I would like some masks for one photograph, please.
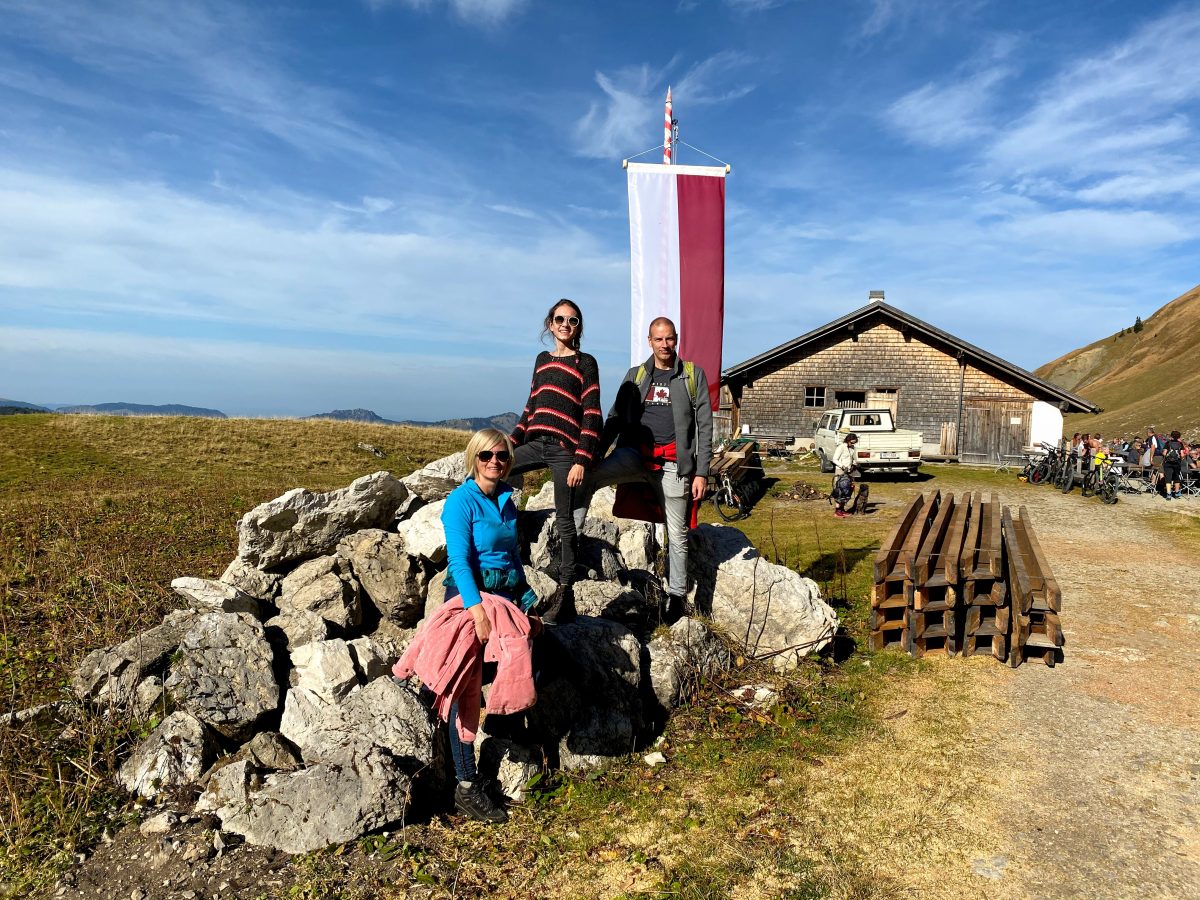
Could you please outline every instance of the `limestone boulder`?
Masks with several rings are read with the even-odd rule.
[[[202,612],[217,611],[238,613],[243,612],[260,619],[271,609],[264,601],[222,581],[190,577],[182,577],[172,580],[171,587],[187,604],[189,608]]]
[[[210,783],[203,801],[220,818],[223,830],[241,835],[252,845],[270,847],[292,854],[306,853],[351,840],[400,820],[404,815],[412,781],[400,762],[384,748],[372,748],[366,755],[352,761],[319,764],[297,771],[260,775],[247,763],[225,767]]]
[[[278,605],[281,614],[296,611],[307,611],[315,613],[336,627],[344,630],[359,625],[364,617],[360,586],[353,575],[348,561],[335,555],[310,560],[299,566],[283,579]]]
[[[832,641],[838,626],[837,613],[822,599],[816,583],[785,567],[770,563],[762,557],[741,531],[727,526],[702,525],[692,532],[689,554],[689,571],[694,588],[692,596],[694,607],[711,618],[742,653],[751,658],[769,658],[776,669],[785,670],[795,667],[804,656],[819,651]]]
[[[272,569],[290,563],[332,553],[337,544],[343,537],[362,529],[385,527],[393,521],[397,510],[409,493],[408,488],[388,472],[379,472],[356,479],[346,488],[320,493],[298,488],[251,510],[238,523],[239,544],[238,557],[259,569]]]
[[[167,717],[135,750],[118,771],[117,782],[129,792],[148,798],[155,797],[167,788],[176,787],[197,781],[208,767],[217,752],[215,738],[201,722],[187,712],[179,711]]]
[[[398,534],[376,529],[359,531],[342,540],[338,547],[338,555],[348,559],[354,576],[383,618],[388,619],[405,628],[413,627],[422,617],[424,600],[432,573],[432,566],[406,551],[404,539]]]
[[[582,615],[604,618],[622,622],[647,622],[655,612],[642,593],[631,587],[626,587],[615,581],[603,581],[585,580],[576,582],[574,589],[576,608],[577,612]]]
[[[654,573],[658,550],[658,545],[653,524],[631,520],[617,520],[618,532],[617,552],[626,571],[642,574]]]
[[[649,657],[649,674],[653,693],[664,711],[672,709],[692,695],[701,682],[729,669],[733,661],[732,655],[724,643],[698,619],[684,617],[677,621],[665,635],[656,635],[647,645]]]
[[[330,623],[316,613],[305,609],[286,609],[278,615],[267,620],[264,627],[266,635],[270,641],[281,649],[286,651],[314,641],[323,641],[330,637]]]
[[[350,653],[359,682],[365,684],[390,673],[390,662],[395,660],[399,656],[394,647],[389,649],[371,636],[364,636],[347,642],[347,646]]]
[[[477,761],[478,770],[483,777],[494,778],[506,796],[516,802],[525,801],[527,794],[527,784],[542,770],[542,757],[539,749],[505,738],[486,735],[478,742]]]
[[[469,476],[463,452],[459,452],[434,461],[404,477],[401,481],[410,492],[418,496],[427,503],[433,503],[444,499]]]
[[[198,614],[192,610],[180,610],[169,613],[160,624],[115,646],[93,651],[84,658],[72,677],[72,690],[80,700],[126,708],[136,698],[139,685],[147,676],[165,671],[169,657],[178,647],[183,637],[195,622]]]
[[[265,731],[257,734],[238,751],[246,759],[257,768],[274,771],[289,771],[300,767],[301,763],[298,754],[290,743],[276,731]]]
[[[420,700],[415,690],[389,677],[376,679],[339,703],[330,703],[309,691],[295,688],[288,691],[280,733],[299,748],[305,763],[352,760],[363,756],[371,747],[387,747],[395,757],[408,761],[413,772],[435,760],[435,721],[432,712]]]
[[[279,592],[282,574],[263,571],[240,557],[234,557],[220,578],[222,582],[263,601],[272,602]]]
[[[446,543],[444,530],[441,520],[441,513],[444,506],[444,500],[428,504],[417,511],[408,519],[398,524],[397,529],[407,553],[421,558],[436,566],[446,560]]]
[[[545,483],[537,493],[530,497],[524,508],[526,512],[542,511],[546,510],[553,511],[555,507],[554,498],[554,485],[552,480]]]
[[[279,708],[280,692],[274,671],[274,653],[266,638],[262,623],[246,613],[211,612],[199,615],[179,644],[180,659],[172,665],[165,683],[167,690],[180,707],[224,736],[236,740],[248,738]]]
[[[548,629],[542,648],[543,658],[537,705],[527,712],[530,729],[549,747],[553,747],[560,768],[571,770],[605,764],[608,757],[629,753],[644,736],[644,713],[641,695],[642,647],[636,636],[621,624],[603,619],[580,617],[575,623]]]
[[[616,522],[597,519],[587,519],[579,536],[576,557],[578,567],[594,573],[591,577],[607,580],[616,579],[624,567],[618,553],[620,534]]]
[[[294,648],[291,652],[292,671],[290,677],[290,685],[316,696],[328,703],[336,703],[361,684],[354,658],[346,641],[338,638],[328,640],[311,642]]]

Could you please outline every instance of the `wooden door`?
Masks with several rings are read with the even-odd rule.
[[[893,418],[899,428],[898,415],[898,392],[894,389],[878,389],[867,393],[867,408],[876,409],[887,408],[891,410]]]
[[[963,407],[962,431],[959,456],[965,462],[987,462],[991,456],[995,426],[994,410],[992,405],[978,403]]]

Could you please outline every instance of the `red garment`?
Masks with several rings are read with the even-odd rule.
[[[489,693],[487,706],[490,712],[506,714],[531,708],[537,702],[532,670],[532,642],[531,623],[527,615],[511,602],[495,594],[481,593],[482,605],[491,625],[491,636],[482,648],[476,636],[473,617],[463,609],[461,594],[444,603],[423,626],[391,670],[396,677],[407,678],[415,672],[423,684],[436,695],[436,710],[442,720],[449,721],[451,705],[459,702],[458,734],[464,742],[473,742],[479,723],[479,699],[482,691],[482,669],[484,661],[497,663],[497,672]]]
[[[665,512],[658,501],[656,493],[648,484],[634,483],[617,484],[613,508],[613,515],[620,518],[627,518],[654,523],[666,523]],[[677,462],[677,442],[662,445],[644,444],[641,449],[643,464],[647,471],[661,471],[665,462]],[[689,528],[698,527],[698,503],[689,501]]]

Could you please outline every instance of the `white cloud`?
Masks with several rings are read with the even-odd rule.
[[[536,220],[540,218],[538,214],[531,210],[521,207],[502,204],[491,204],[486,208],[508,215],[530,220]]]
[[[1196,139],[1190,122],[1179,113],[1180,105],[1200,100],[1200,69],[1194,65],[1195,46],[1200,45],[1200,9],[1182,7],[1147,24],[1121,44],[1070,65],[1043,90],[1030,110],[1009,124],[988,151],[987,159],[994,165],[1013,172],[1057,172],[1074,179],[1091,175],[1126,173],[1158,154],[1173,151]]]
[[[995,132],[995,126],[989,108],[996,89],[1012,72],[1008,66],[995,66],[974,73],[947,85],[927,84],[903,96],[888,108],[887,117],[891,125],[915,143],[939,146],[962,144]]]
[[[1087,209],[1068,209],[1017,218],[1003,225],[1001,230],[1043,252],[1084,251],[1093,254],[1109,251],[1127,251],[1160,247],[1191,240],[1194,234],[1167,215],[1146,211],[1118,211]]]
[[[755,61],[748,54],[730,50],[720,52],[692,66],[673,88],[673,100],[683,105],[706,105],[717,104],[740,98],[753,90],[755,85],[729,83],[733,72],[751,65]]]
[[[1117,176],[1076,192],[1075,197],[1086,202],[1107,203],[1136,202],[1176,195],[1188,196],[1200,193],[1200,168],[1181,165],[1180,169]]]
[[[611,76],[598,71],[594,78],[606,98],[602,101],[593,102],[588,111],[576,124],[574,129],[577,151],[580,155],[597,158],[612,158],[640,151],[646,143],[648,135],[661,134],[661,106],[656,107],[652,94],[657,91],[662,83],[662,73],[644,65],[623,69]]]
[[[445,5],[449,6],[460,20],[467,24],[490,27],[498,25],[520,12],[528,5],[528,0],[441,0]],[[417,10],[427,10],[439,5],[439,0],[365,0],[368,7],[377,12],[392,6],[401,5]]]
[[[413,148],[361,124],[345,111],[353,100],[327,87],[318,87],[292,74],[288,59],[281,58],[252,9],[217,0],[168,5],[145,0],[127,2],[64,0],[39,5],[0,0],[0,17],[12,35],[66,58],[89,73],[86,89],[65,83],[58,74],[24,74],[20,65],[0,61],[0,82],[28,94],[89,112],[149,106],[173,135],[193,136],[199,121],[228,133],[228,145],[236,147],[246,142],[245,127],[283,142],[314,158],[362,159],[394,169],[419,154]],[[198,118],[195,108],[216,112],[229,119]]]
[[[623,68],[612,74],[597,72],[594,79],[605,96],[603,100],[593,102],[574,127],[576,152],[583,156],[599,158],[619,157],[644,150],[650,136],[662,134],[662,104],[665,99],[668,73],[680,62],[676,56],[660,71],[645,64]],[[734,51],[722,51],[691,66],[673,88],[673,100],[678,104],[713,105],[731,101],[746,95],[755,86],[743,84],[721,84],[734,72],[751,64],[754,60],[745,54]]]
[[[470,209],[394,209],[395,231],[351,227],[322,201],[293,195],[255,196],[251,208],[198,199],[154,183],[97,184],[0,168],[0,309],[45,310],[48,315],[150,317],[171,331],[188,330],[197,322],[264,332],[281,326],[318,333],[427,340],[431,330],[455,320],[460,334],[483,340],[508,340],[490,336],[490,315],[496,308],[537,310],[542,298],[556,296],[603,297],[618,291],[627,277],[624,256],[609,256],[588,234],[559,222],[489,231]],[[464,230],[463,216],[475,224]]]

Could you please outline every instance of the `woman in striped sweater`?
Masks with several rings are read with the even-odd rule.
[[[529,398],[511,437],[515,450],[512,475],[547,467],[553,476],[556,522],[561,543],[558,588],[543,617],[547,623],[567,623],[575,619],[573,588],[575,577],[576,530],[572,512],[575,490],[583,484],[585,472],[593,465],[601,424],[599,373],[595,358],[579,349],[584,329],[582,312],[573,301],[563,298],[550,309],[544,321],[543,335],[553,338],[553,349],[539,353],[535,363]]]

